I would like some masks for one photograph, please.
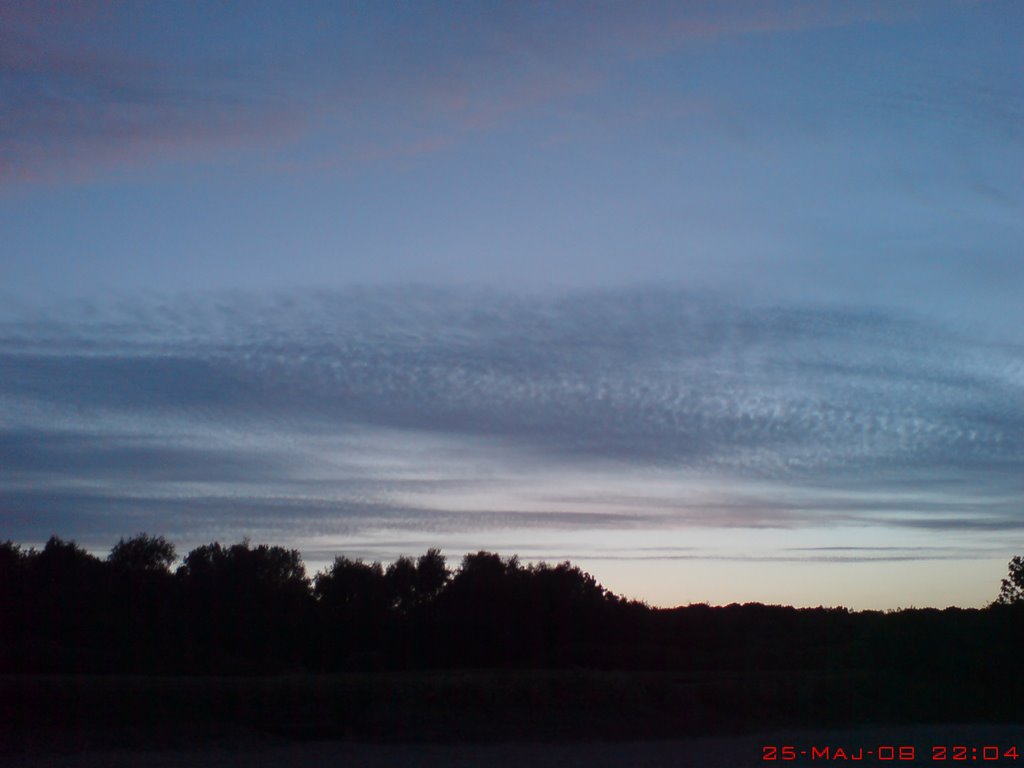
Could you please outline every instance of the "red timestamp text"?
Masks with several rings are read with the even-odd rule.
[[[1008,765],[1015,764],[1020,755],[1017,746],[989,745],[934,745],[929,748],[917,747],[913,745],[882,745],[869,747],[854,747],[846,745],[762,745],[761,758],[763,762],[855,762],[866,761],[870,763],[899,762],[913,762],[919,758],[933,762],[966,762]]]
[[[814,745],[803,747],[792,745],[762,745],[762,761],[770,762],[775,761],[789,762],[794,761],[832,761],[839,762],[872,760],[882,762],[914,761],[918,755],[915,745],[877,745],[873,747],[858,747],[827,745]]]
[[[931,760],[938,761],[978,762],[1016,761],[1020,755],[1016,746],[1003,747],[998,745],[936,745],[931,747]]]

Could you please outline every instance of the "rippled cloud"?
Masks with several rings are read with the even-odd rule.
[[[1024,353],[1016,346],[990,343],[908,317],[853,308],[761,307],[666,290],[647,289],[551,295],[407,288],[264,296],[226,295],[97,303],[48,313],[8,312],[0,328],[0,461],[0,504],[13,535],[39,537],[52,531],[172,527],[187,531],[302,528],[306,532],[397,528],[428,530],[605,527],[791,527],[841,523],[955,531],[1019,530],[1024,520],[1013,502],[1024,488]]]

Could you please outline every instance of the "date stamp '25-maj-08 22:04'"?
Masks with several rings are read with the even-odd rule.
[[[923,747],[912,745],[887,745],[883,744],[871,746],[825,745],[798,746],[794,745],[764,744],[761,748],[761,759],[765,762],[845,762],[849,761],[896,762],[922,761],[945,762],[978,762],[1007,765],[1017,764],[1021,751],[1015,745],[1004,745],[986,744],[982,745],[940,744]]]

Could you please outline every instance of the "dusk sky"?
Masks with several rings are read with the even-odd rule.
[[[659,605],[748,602],[883,608],[986,604],[996,597],[1009,557],[1024,553],[1024,10],[1020,2],[196,2],[54,2],[0,3],[0,538],[38,546],[54,533],[104,554],[118,538],[142,531],[168,536],[182,552],[211,540],[268,542],[300,549],[312,573],[341,553],[385,561],[439,546],[455,565],[464,552],[486,549],[532,561],[572,559],[612,590]]]

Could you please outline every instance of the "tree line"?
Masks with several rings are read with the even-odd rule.
[[[245,541],[227,546],[215,542],[190,551],[175,571],[175,546],[163,537],[141,534],[118,542],[103,561],[73,542],[53,536],[41,550],[25,549],[9,541],[0,545],[0,671],[109,671],[210,673],[442,665],[522,663],[543,666],[574,662],[588,639],[608,633],[624,611],[646,610],[642,605],[619,599],[571,563],[527,565],[486,551],[465,555],[458,570],[449,569],[445,557],[434,548],[417,558],[402,557],[387,566],[339,556],[330,567],[310,579],[297,550]]]
[[[802,609],[755,604],[657,609],[616,596],[572,563],[531,564],[483,551],[466,555],[454,570],[436,548],[416,558],[402,557],[387,566],[342,556],[310,579],[298,551],[278,546],[210,543],[188,552],[176,569],[176,548],[164,537],[142,534],[119,541],[103,560],[74,543],[53,536],[42,549],[26,549],[8,541],[0,545],[0,672],[51,672],[209,674],[440,668],[580,668],[722,670],[885,670],[943,680],[952,674],[983,691],[991,683],[1009,695],[1024,691],[1018,643],[1024,629],[1024,615],[1014,578],[1024,579],[1024,567],[1012,568],[1000,600],[986,609],[961,609],[851,612],[843,608]]]

